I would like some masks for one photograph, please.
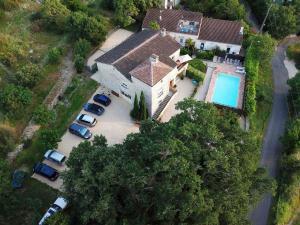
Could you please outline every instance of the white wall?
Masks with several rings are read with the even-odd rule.
[[[179,43],[183,46],[185,46],[185,41],[190,38],[195,42],[198,40],[198,35],[183,34],[179,33],[172,32],[168,32],[168,34],[172,37]],[[180,39],[183,39],[183,42],[180,42]]]
[[[197,40],[196,43],[196,48],[200,49],[201,42],[202,43],[204,43],[204,50],[208,50],[215,49],[217,47],[218,47],[222,50],[227,50],[227,48],[230,48],[230,52],[232,55],[233,51],[235,54],[239,54],[241,49],[241,45],[228,44],[224,43],[214,42],[202,40]]]

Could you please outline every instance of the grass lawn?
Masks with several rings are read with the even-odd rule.
[[[18,190],[14,190],[13,194],[14,194],[16,198],[17,204],[13,204],[12,209],[10,215],[5,216],[5,221],[1,220],[0,216],[0,225],[28,225],[37,224],[44,214],[49,206],[53,203],[59,194],[57,190],[55,190],[44,184],[43,184],[36,180],[29,177],[25,180],[23,188]]]
[[[61,102],[55,107],[56,115],[56,120],[52,127],[58,130],[61,136],[63,135],[69,125],[75,118],[85,102],[87,101],[96,90],[98,86],[97,82],[89,78],[80,75],[76,75],[71,84],[67,89],[65,93],[63,102]],[[42,160],[45,149],[42,148],[42,144],[39,138],[38,134],[34,136],[31,144],[19,154],[15,162],[14,166],[17,168],[22,167],[26,167],[29,171],[35,163]]]

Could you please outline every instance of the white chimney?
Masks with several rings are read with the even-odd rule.
[[[165,28],[162,28],[160,32],[161,36],[164,37],[166,36],[166,32],[167,33]]]
[[[239,34],[242,35],[243,35],[244,31],[244,27],[241,27],[240,30]]]
[[[155,54],[152,54],[150,57],[150,61],[151,63],[155,63],[159,62],[159,56]]]

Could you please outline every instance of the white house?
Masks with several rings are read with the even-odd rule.
[[[170,36],[171,36],[179,43],[184,46],[187,39],[191,38],[195,43],[195,48],[203,50],[210,50],[217,47],[231,54],[239,54],[242,46],[243,36],[243,27],[241,22],[215,19],[203,17],[201,13],[183,10],[163,9],[149,9],[143,21],[142,30],[149,29],[151,22],[157,22],[160,26],[160,28],[165,28]]]
[[[177,76],[186,71],[187,65],[186,60],[181,61],[180,52],[180,45],[164,31],[159,32],[150,30],[146,30],[135,34],[119,45],[103,55],[96,60],[98,71],[92,76],[103,85],[112,90],[112,93],[125,99],[131,104],[133,104],[135,94],[140,95],[143,90],[150,116],[153,116],[162,105],[164,101],[169,99],[173,95],[175,91],[174,87],[177,81]]]

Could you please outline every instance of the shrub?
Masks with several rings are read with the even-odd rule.
[[[83,12],[87,11],[87,6],[80,0],[64,0],[62,1],[64,5],[66,5],[69,10],[74,11],[83,11]]]
[[[200,59],[211,60],[212,60],[215,54],[214,51],[207,51],[199,50],[196,54],[196,58]]]
[[[6,125],[0,125],[0,158],[4,158],[7,154],[9,152],[13,150],[15,146],[16,140],[15,130],[11,127]]]
[[[203,81],[203,77],[201,72],[200,71],[200,70],[194,68],[193,66],[189,65],[186,73],[186,76],[196,81],[197,81],[198,85]]]
[[[15,76],[16,78],[16,83],[21,86],[30,88],[34,87],[41,78],[42,74],[41,68],[37,65],[35,64],[29,63],[24,66],[21,67],[18,71]]]
[[[74,65],[76,69],[76,70],[78,73],[82,73],[84,69],[85,64],[85,60],[82,56],[78,55],[75,55],[74,60]]]
[[[38,123],[37,124],[43,125],[52,124],[55,119],[55,115],[54,111],[49,110],[46,106],[42,105],[41,105],[34,111],[33,118],[34,122]]]
[[[26,88],[25,88],[21,86],[16,86],[12,84],[7,84],[4,88],[0,90],[0,104],[6,112],[12,113],[16,113],[20,111],[22,111],[23,107],[28,105],[31,103],[32,97],[32,92]]]
[[[39,136],[40,138],[41,143],[44,149],[53,149],[57,148],[58,144],[58,143],[61,139],[60,138],[59,132],[56,130],[51,129],[47,128],[48,129],[44,129],[40,130]]]
[[[84,58],[86,58],[89,53],[91,50],[91,43],[85,39],[78,39],[80,40],[76,41],[74,49],[74,55],[78,55]]]
[[[149,26],[152,30],[160,30],[160,25],[155,21],[150,21]]]
[[[300,70],[300,43],[294,45],[292,45],[288,47],[287,51],[287,55],[290,60],[294,60],[297,68]]]
[[[204,73],[206,73],[207,66],[206,65],[202,60],[196,58],[196,59],[191,60],[189,63],[189,65],[199,70]]]
[[[4,9],[5,10],[11,10],[17,7],[22,1],[23,0],[0,0],[0,8]]]
[[[185,47],[182,47],[180,50],[180,55],[185,55],[189,54],[189,50]]]
[[[52,64],[55,64],[59,62],[61,57],[63,53],[62,49],[57,47],[55,47],[51,49],[48,53],[48,62]]]
[[[134,102],[134,106],[130,114],[132,118],[138,120],[139,118],[138,119],[139,115],[139,107],[137,94],[135,94]]]

